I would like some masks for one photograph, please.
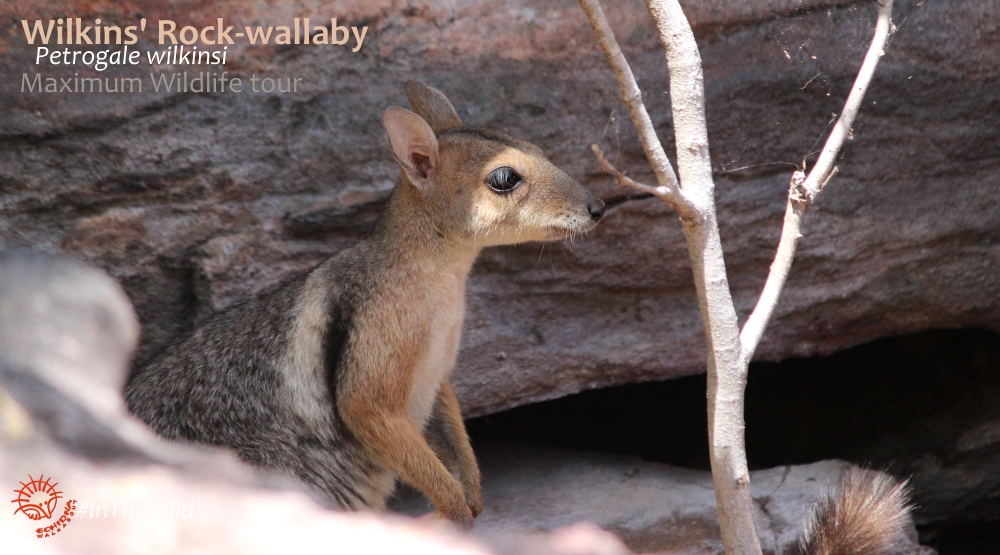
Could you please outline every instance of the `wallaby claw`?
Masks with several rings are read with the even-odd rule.
[[[474,518],[479,516],[483,510],[483,502],[481,489],[477,488],[473,490],[467,490],[466,497],[468,507]]]

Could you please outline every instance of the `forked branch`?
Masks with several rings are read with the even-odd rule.
[[[611,66],[619,86],[621,96],[636,128],[645,153],[654,171],[659,186],[653,190],[638,189],[656,195],[669,205],[685,220],[700,221],[703,216],[681,189],[674,171],[667,157],[642,100],[641,93],[630,67],[622,52],[608,23],[604,12],[598,0],[580,0],[580,4],[592,27],[600,46]],[[607,160],[599,156],[606,171],[611,167]],[[616,177],[624,174],[616,171],[610,171]],[[633,186],[627,181],[622,181],[620,177],[618,182]]]
[[[743,413],[748,364],[773,311],[790,268],[800,230],[803,212],[837,171],[833,163],[852,126],[892,26],[890,19],[892,0],[882,0],[875,36],[845,107],[810,175],[798,172],[793,176],[783,228],[777,254],[758,304],[741,334],[728,284],[716,217],[711,162],[709,156],[701,59],[692,31],[677,0],[645,0],[666,52],[669,69],[680,187],[655,133],[632,74],[597,0],[579,1],[611,66],[645,151],[657,175],[658,188],[635,182],[613,167],[595,144],[593,149],[604,170],[615,176],[619,183],[659,197],[676,210],[682,217],[707,344],[708,411],[710,456],[722,537],[727,555],[760,555],[761,549],[756,530],[746,457]]]
[[[757,304],[743,327],[740,338],[744,357],[748,363],[752,358],[770,318],[776,306],[791,266],[799,238],[803,214],[838,170],[834,163],[844,142],[851,134],[852,127],[879,60],[884,53],[887,40],[896,27],[891,23],[892,0],[883,0],[880,4],[875,34],[843,110],[828,138],[817,162],[807,177],[800,172],[795,172],[792,177],[781,236],[774,261]]]

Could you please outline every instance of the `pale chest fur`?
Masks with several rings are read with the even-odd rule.
[[[410,414],[419,425],[423,426],[430,417],[438,391],[445,380],[449,379],[456,360],[464,320],[465,304],[465,273],[453,273],[449,272],[428,284],[425,312],[429,320],[418,354],[414,364],[412,386],[409,396],[408,405]]]

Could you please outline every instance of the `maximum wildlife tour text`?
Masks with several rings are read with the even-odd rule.
[[[31,76],[27,73],[22,73],[21,93],[130,93],[153,92],[182,93],[241,93],[245,92],[258,93],[297,93],[304,79],[299,77],[261,77],[253,73],[249,78],[232,76],[226,71],[217,72],[213,71],[187,72],[173,72],[149,73],[149,81],[144,89],[144,81],[137,77],[81,77],[77,75],[73,77],[45,77],[40,73],[35,73]]]

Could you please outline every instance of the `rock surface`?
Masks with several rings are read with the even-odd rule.
[[[617,534],[634,552],[710,555],[723,554],[716,513],[715,497],[710,472],[681,469],[628,456],[601,454],[523,444],[500,442],[477,446],[483,472],[484,510],[475,527],[476,532],[490,538],[519,537],[527,532],[548,531],[585,520]],[[759,533],[765,553],[791,553],[802,533],[807,509],[835,487],[841,476],[852,464],[841,461],[825,461],[808,465],[783,467],[753,472],[751,478]],[[408,491],[397,499],[395,510],[416,516],[431,510],[423,497]],[[911,524],[908,536],[899,538],[896,553],[917,554],[934,552],[916,544],[916,533]]]
[[[247,297],[335,253],[368,230],[397,174],[377,119],[386,106],[405,103],[401,84],[416,76],[447,92],[468,124],[495,127],[536,142],[562,167],[613,204],[603,225],[575,243],[496,249],[484,253],[469,283],[469,313],[455,382],[469,417],[592,388],[703,372],[704,343],[680,224],[657,200],[628,197],[601,174],[587,146],[600,141],[618,166],[642,180],[652,180],[611,75],[576,4],[551,0],[437,2],[314,2],[301,9],[279,4],[123,1],[110,8],[78,0],[21,0],[0,5],[5,21],[72,14],[118,22],[169,17],[206,25],[222,14],[232,23],[285,24],[294,16],[331,17],[371,27],[361,52],[314,46],[233,47],[226,69],[236,73],[305,78],[298,94],[21,94],[21,74],[41,69],[47,76],[91,75],[85,67],[36,66],[18,25],[9,24],[0,45],[0,244],[62,252],[103,267],[119,280],[134,303],[142,325],[140,361],[205,314]],[[899,0],[895,18],[901,27],[883,59],[835,179],[806,218],[802,243],[785,292],[756,356],[761,361],[830,352],[874,338],[934,328],[981,327],[1000,330],[1000,146],[1000,3]],[[814,150],[833,113],[838,112],[870,38],[875,12],[871,3],[781,0],[753,8],[734,0],[685,3],[695,23],[704,62],[709,126],[722,234],[734,297],[742,317],[752,308],[774,253],[790,171]],[[610,17],[637,75],[661,138],[673,149],[664,56],[640,1],[618,2]],[[105,76],[146,74],[132,68]],[[140,49],[155,49],[147,32]]]
[[[319,546],[329,546],[330,553],[445,553],[457,555],[486,555],[491,552],[479,542],[450,531],[425,529],[400,519],[391,519],[369,514],[346,514],[323,510],[300,491],[263,488],[201,473],[193,468],[185,470],[159,465],[140,466],[106,462],[99,464],[73,456],[39,438],[14,442],[4,441],[0,461],[0,477],[7,490],[41,473],[57,482],[63,497],[57,506],[61,514],[67,501],[76,499],[76,511],[66,528],[53,537],[36,538],[35,529],[50,525],[49,519],[36,522],[7,510],[0,513],[0,530],[7,552],[27,554],[224,553],[264,553],[316,552]]]

